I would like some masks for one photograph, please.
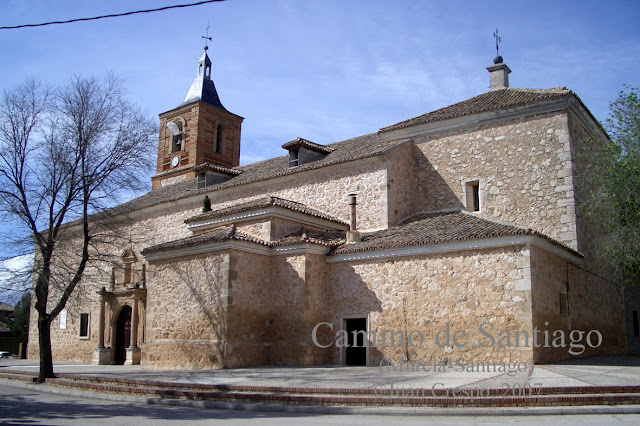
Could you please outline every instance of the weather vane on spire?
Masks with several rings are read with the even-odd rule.
[[[499,56],[499,44],[501,41],[501,39],[498,33],[498,28],[496,28],[496,29],[493,33],[493,37],[495,38],[496,44],[496,55]]]
[[[206,32],[206,36],[202,36],[203,39],[205,39],[205,45],[204,49],[205,51],[208,50],[207,40],[210,41],[212,41],[212,37],[209,37],[208,34],[210,27],[209,23],[208,21],[206,28],[205,26]]]

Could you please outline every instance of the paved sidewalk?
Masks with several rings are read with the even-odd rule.
[[[500,389],[505,391],[504,396],[523,396],[522,389],[569,387],[640,386],[640,357],[593,357],[536,366],[531,370],[506,372],[496,371],[462,371],[457,365],[433,370],[433,366],[421,366],[413,371],[395,371],[387,367],[324,367],[302,368],[284,367],[194,371],[178,370],[152,370],[137,366],[101,366],[70,362],[55,362],[55,373],[69,373],[81,375],[181,383],[257,386],[359,389],[360,388],[380,390],[376,395],[387,395],[389,389],[447,389],[447,396],[450,389]],[[178,406],[256,412],[293,412],[322,415],[333,414],[428,416],[508,416],[602,414],[610,415],[640,414],[640,405],[616,405],[485,407],[380,407],[291,405],[155,398],[98,392],[47,385],[37,385],[0,378],[0,385],[25,389],[29,391],[43,391],[70,396],[112,400],[124,403]],[[0,372],[22,371],[38,373],[37,361],[0,359]]]
[[[558,362],[554,364],[536,365],[531,373],[530,368],[513,368],[510,372],[501,370],[500,366],[484,366],[485,371],[471,371],[468,363],[462,367],[454,364],[446,367],[438,366],[434,370],[433,365],[404,366],[402,372],[387,366],[381,367],[273,367],[220,370],[153,370],[138,366],[128,366],[94,365],[70,362],[54,362],[55,373],[68,373],[183,383],[294,387],[359,388],[389,388],[392,384],[396,388],[454,388],[459,387],[505,389],[506,393],[525,384],[534,387],[640,386],[640,357],[618,356],[613,357],[595,357]],[[2,359],[0,363],[0,371],[27,371],[37,373],[38,361]]]

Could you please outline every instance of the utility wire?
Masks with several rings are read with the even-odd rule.
[[[140,10],[116,14],[112,14],[88,18],[80,18],[63,21],[55,21],[36,24],[28,24],[12,26],[6,26],[0,27],[0,30],[13,29],[32,27],[39,27],[57,24],[64,24],[82,21],[86,21],[125,16],[143,13],[147,13],[167,10],[177,8],[183,8],[205,4],[209,3],[225,1],[226,0],[205,0],[193,3],[174,5],[154,9]]]

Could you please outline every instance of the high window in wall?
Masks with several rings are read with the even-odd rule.
[[[82,313],[80,314],[80,318],[79,337],[82,338],[89,338],[89,320],[90,318],[89,313]]]
[[[126,284],[131,283],[132,279],[132,274],[133,264],[132,262],[128,262],[124,264],[124,283]]]
[[[466,207],[468,211],[479,212],[481,207],[480,200],[480,186],[478,180],[473,180],[465,183]]]
[[[216,129],[216,133],[215,150],[214,150],[216,154],[222,154],[223,152],[224,129],[222,125],[218,124]]]

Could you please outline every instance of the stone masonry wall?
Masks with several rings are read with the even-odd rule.
[[[103,265],[96,265],[92,264],[87,266],[84,277],[78,284],[65,306],[66,316],[66,328],[61,330],[61,316],[59,315],[52,321],[51,328],[52,354],[54,359],[62,359],[83,362],[91,362],[93,355],[93,350],[98,344],[99,308],[99,297],[97,293],[101,286],[94,284],[104,279],[107,286],[110,274],[106,274]],[[35,295],[32,293],[32,306],[30,312],[28,351],[28,359],[39,359],[38,313],[35,308]],[[55,305],[60,300],[61,292],[53,281],[50,287],[47,311],[51,312]],[[89,323],[88,338],[80,337],[80,313],[89,313]],[[55,265],[58,261],[55,256],[53,260],[54,265],[52,269],[55,275],[61,273]],[[65,259],[70,263],[78,257],[77,253]],[[60,280],[65,284],[69,282]]]
[[[329,357],[311,343],[311,332],[313,327],[322,317],[327,308],[326,267],[324,256],[307,254],[268,257],[240,251],[234,253],[231,275],[233,300],[229,310],[229,339],[232,348],[228,354],[226,367],[238,367],[272,365],[321,365],[329,362]]]
[[[147,336],[146,343],[142,345],[142,364],[159,368],[206,368],[214,366],[220,367],[224,356],[226,305],[224,290],[229,276],[229,253],[219,252],[212,254],[177,258],[155,262],[150,268],[147,290]]]
[[[593,140],[594,135],[586,129],[578,118],[571,114],[569,118],[572,152],[572,157],[574,165],[575,195],[576,212],[575,217],[578,239],[578,250],[585,255],[584,266],[588,269],[602,275],[614,276],[616,268],[612,265],[602,264],[601,254],[603,250],[602,242],[606,233],[600,221],[596,219],[591,220],[581,211],[588,199],[589,192],[596,190],[600,187],[599,177],[592,174],[597,173],[597,167],[593,167],[598,161],[598,157],[601,151],[597,143]]]
[[[415,139],[418,150],[418,186],[417,211],[430,211],[465,208],[465,181],[480,180],[481,215],[511,222],[534,229],[576,248],[577,240],[574,219],[575,215],[568,121],[567,112],[554,112],[545,114],[521,118],[469,128],[457,129]]]
[[[415,163],[417,151],[412,143],[408,142],[401,146],[394,149],[387,154],[388,166],[387,176],[388,182],[388,195],[387,206],[389,226],[394,226],[416,213],[416,204],[419,203],[416,187],[417,177]]]
[[[623,302],[623,296],[621,288],[591,274],[561,258],[536,247],[531,247],[531,278],[533,323],[539,331],[538,343],[541,347],[534,349],[535,362],[549,362],[578,357],[600,355],[623,354],[625,349],[624,326],[624,315],[621,309]],[[589,347],[586,343],[586,333],[596,329],[603,336],[602,344],[596,348]],[[554,338],[564,334],[566,347],[553,347]],[[567,295],[567,312],[561,312],[561,295]],[[584,353],[580,347],[571,348],[571,335],[574,331],[574,345],[584,344]],[[592,343],[597,344],[596,335],[592,333]],[[579,339],[579,331],[584,332],[584,336]],[[543,331],[548,331],[548,341]],[[563,342],[558,339],[557,346]]]
[[[334,323],[334,332],[340,329],[342,318],[356,316],[369,317],[370,330],[377,333],[378,347],[383,331],[387,333],[387,346],[391,346],[390,332],[395,331],[397,336],[403,331],[405,337],[414,330],[421,332],[425,340],[419,345],[417,334],[413,334],[414,347],[398,339],[393,347],[370,348],[369,365],[378,365],[385,356],[394,362],[405,360],[428,363],[461,361],[532,362],[532,351],[523,341],[515,348],[515,331],[531,329],[531,292],[516,290],[516,282],[525,278],[529,252],[523,252],[518,248],[503,248],[389,259],[380,261],[359,261],[330,264],[331,310],[327,312],[327,321]],[[445,330],[449,323],[451,338],[457,330],[466,331],[468,337],[460,348],[442,337],[442,348],[435,341],[437,332]],[[498,333],[507,329],[511,334],[511,347],[500,347]],[[334,363],[340,364],[341,351],[333,346],[325,351],[331,351]],[[497,339],[493,346],[489,338],[479,333],[480,326],[486,321],[485,330]]]
[[[302,203],[338,218],[348,221],[349,215],[348,194],[355,191],[358,195],[358,217],[359,229],[363,231],[370,231],[383,229],[387,228],[387,175],[385,162],[374,161],[364,165],[352,164],[334,166],[289,176],[289,178],[247,187],[239,187],[232,190],[214,191],[208,194],[214,210],[249,201],[263,196],[270,195]]]
[[[82,303],[70,303],[66,309],[66,329],[60,329],[61,318],[59,314],[53,321],[51,327],[52,355],[54,360],[59,359],[81,362],[91,362],[93,355],[93,349],[98,345],[99,301],[84,298]],[[38,323],[36,310],[32,307],[30,317],[28,352],[29,359],[39,359]],[[90,313],[89,338],[79,337],[80,327],[80,313]]]

